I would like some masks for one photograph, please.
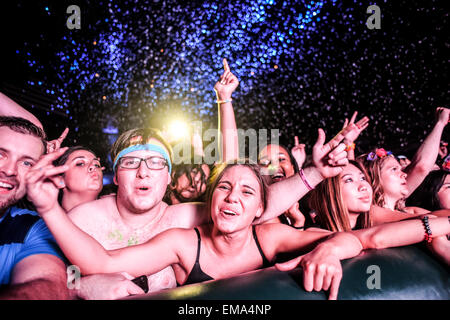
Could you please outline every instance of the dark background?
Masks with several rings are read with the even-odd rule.
[[[433,126],[435,108],[449,105],[448,65],[449,49],[448,11],[444,9],[444,1],[265,1],[195,1],[186,3],[178,1],[14,1],[9,4],[1,4],[1,41],[0,90],[37,116],[44,125],[50,138],[57,138],[66,126],[71,128],[66,144],[82,144],[92,148],[104,159],[117,133],[138,126],[148,125],[160,128],[174,115],[182,115],[187,121],[202,120],[203,130],[217,127],[217,109],[213,87],[221,72],[222,57],[228,59],[231,69],[239,78],[240,86],[233,96],[238,127],[245,129],[280,129],[280,143],[292,146],[294,134],[310,149],[317,136],[317,127],[324,128],[329,138],[341,129],[343,121],[355,111],[370,117],[370,125],[357,140],[357,152],[364,152],[373,147],[383,147],[396,153],[411,154]],[[381,30],[369,30],[365,24],[369,16],[365,10],[373,3],[381,8]],[[68,6],[73,4],[81,7],[81,30],[69,30],[66,25]]]

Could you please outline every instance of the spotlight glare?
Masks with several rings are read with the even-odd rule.
[[[188,139],[190,135],[189,136],[189,131],[190,131],[188,126],[184,121],[180,120],[174,120],[169,124],[168,129],[168,133],[171,141],[179,141],[184,139]]]

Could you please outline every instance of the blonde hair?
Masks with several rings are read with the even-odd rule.
[[[122,133],[114,143],[111,149],[111,158],[113,161],[120,152],[130,146],[140,144],[145,144],[149,139],[153,138],[161,142],[168,151],[170,162],[173,162],[173,154],[172,149],[170,145],[163,137],[160,131],[156,129],[152,128],[139,128],[135,129],[132,129]]]
[[[388,155],[382,158],[377,157],[376,159],[372,160],[367,160],[368,154],[364,154],[357,157],[357,162],[361,164],[367,172],[370,178],[373,191],[373,198],[374,204],[380,207],[385,207],[386,204],[384,196],[385,192],[382,186],[381,171],[384,166],[385,162],[390,158],[396,158],[392,155]],[[397,210],[403,211],[405,206],[405,199],[401,199],[396,202],[395,207],[396,211]]]
[[[340,180],[340,175],[326,179],[319,184],[315,188],[311,193],[309,200],[309,206],[316,211],[321,226],[333,232],[344,231],[348,231],[352,230],[349,218],[349,212],[342,196]],[[372,221],[370,211],[363,213],[359,217],[355,228],[368,228],[372,226]],[[371,183],[367,173],[361,165],[354,161],[348,162],[362,171],[366,179]]]

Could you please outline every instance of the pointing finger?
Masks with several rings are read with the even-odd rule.
[[[57,140],[61,143],[62,143],[67,136],[69,131],[69,127],[68,129],[67,126],[61,135]]]
[[[359,112],[355,111],[352,116],[350,122],[350,123],[354,123],[355,120],[358,113]]]
[[[230,69],[227,61],[225,57],[223,60],[224,71],[230,71]]]

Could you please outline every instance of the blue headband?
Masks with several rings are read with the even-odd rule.
[[[115,174],[117,164],[119,159],[129,153],[136,151],[146,150],[149,151],[154,151],[160,153],[164,158],[167,161],[169,173],[170,174],[172,168],[170,158],[165,150],[161,147],[157,145],[153,144],[137,144],[139,145],[134,145],[124,149],[117,155],[115,160],[114,163],[113,170]]]

